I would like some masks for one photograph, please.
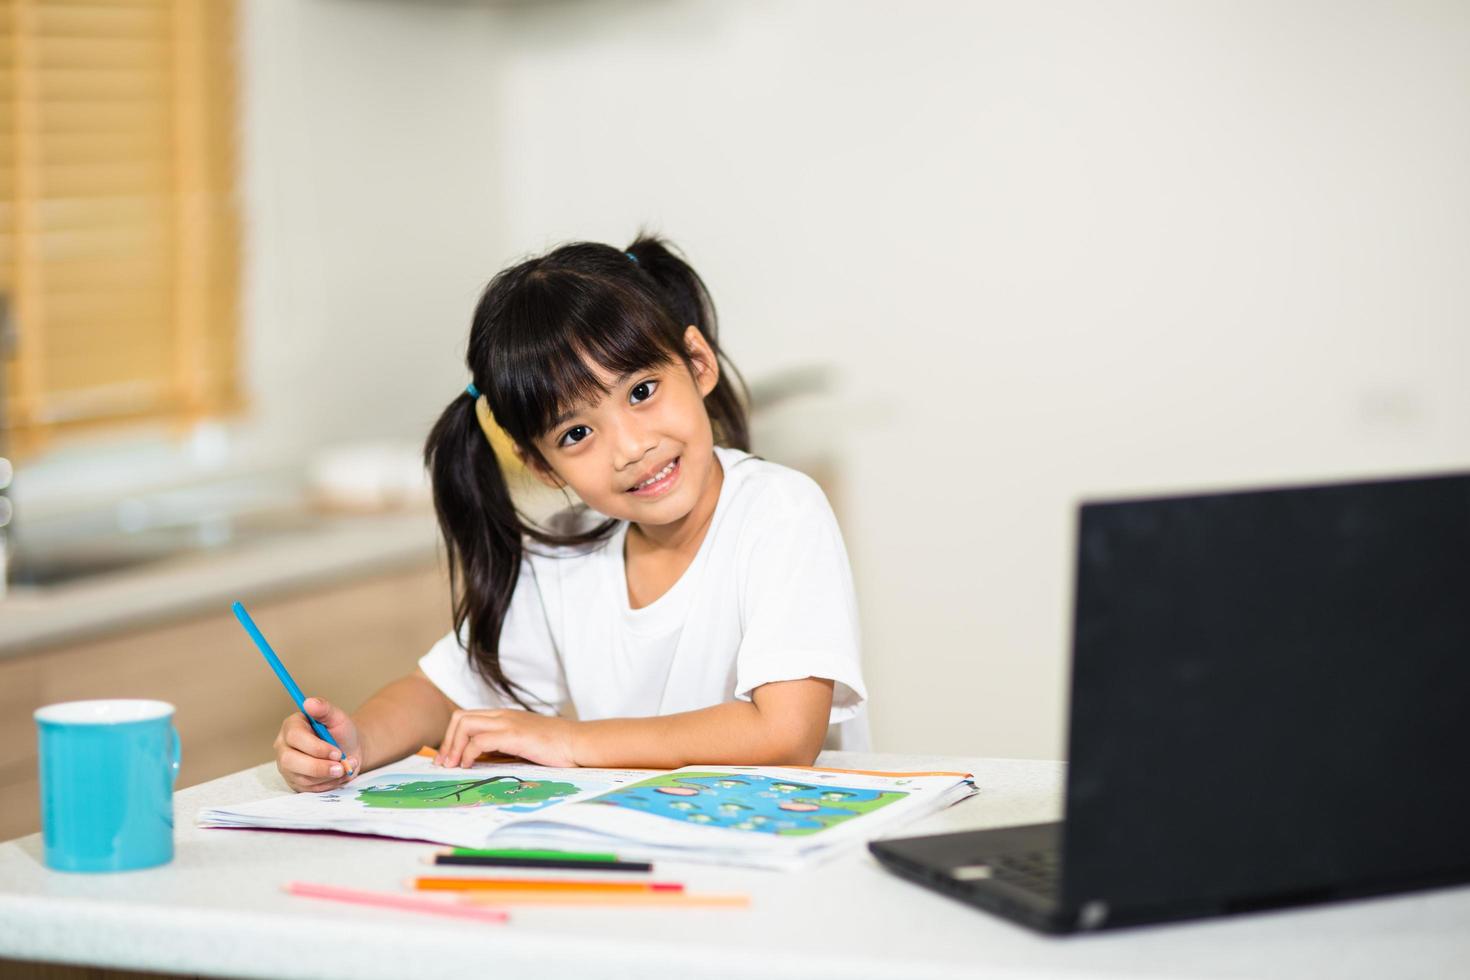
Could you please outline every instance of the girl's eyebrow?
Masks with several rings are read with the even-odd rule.
[[[548,431],[554,430],[575,416],[581,409],[584,403],[579,402],[572,407],[558,414],[547,426]],[[624,373],[612,382],[604,391],[609,392],[624,385],[629,379],[640,372],[633,370]]]

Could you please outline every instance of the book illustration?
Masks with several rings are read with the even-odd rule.
[[[586,803],[622,807],[686,823],[748,832],[788,836],[811,835],[895,802],[909,795],[904,792],[809,784],[752,773],[721,773],[671,772],[618,788]]]
[[[366,787],[357,789],[355,798],[366,807],[385,809],[425,809],[495,807],[504,812],[528,814],[583,790],[571,782],[548,779],[525,779],[515,776],[501,775],[484,778],[430,778],[389,774]]]
[[[629,769],[565,768],[495,763],[453,770],[433,765],[432,757],[413,755],[361,775],[345,785],[319,793],[292,793],[284,788],[270,797],[200,810],[199,826],[293,830],[323,830],[424,840],[461,847],[524,847],[575,850],[615,850],[639,860],[664,859],[789,870],[833,857],[856,842],[941,809],[976,793],[969,774],[804,769],[800,767],[691,766],[671,773]]]

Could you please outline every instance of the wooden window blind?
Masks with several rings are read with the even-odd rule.
[[[235,196],[235,6],[233,0],[0,0],[0,291],[4,296],[8,323],[1,406],[9,453],[26,456],[67,431],[146,420],[182,427],[238,407],[236,340],[238,326],[239,226]]]

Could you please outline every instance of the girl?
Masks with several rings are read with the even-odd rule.
[[[351,716],[320,698],[307,699],[306,709],[329,729],[342,751],[317,738],[299,712],[285,719],[275,743],[279,771],[296,791],[330,790],[354,775],[437,743],[436,765],[467,766],[482,752],[504,752],[542,765],[672,769],[691,764],[812,764],[833,724],[844,748],[867,748],[855,604],[845,549],[831,509],[817,485],[800,473],[749,455],[746,415],[718,346],[714,309],[700,276],[657,238],[641,237],[625,250],[589,242],[567,245],[503,271],[487,287],[475,311],[466,359],[473,381],[445,410],[427,439],[425,454],[451,569],[455,628],[429,650],[413,673],[387,685]],[[515,509],[488,433],[493,415],[525,469],[550,487],[574,491],[583,503],[540,526],[525,522]]]

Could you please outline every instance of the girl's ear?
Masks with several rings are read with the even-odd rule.
[[[719,366],[717,357],[697,326],[689,324],[684,335],[686,350],[691,360],[695,380],[702,396],[708,396],[719,382]]]
[[[562,490],[566,485],[556,474],[537,459],[532,458],[517,444],[513,450],[527,472],[540,482],[554,490]]]

